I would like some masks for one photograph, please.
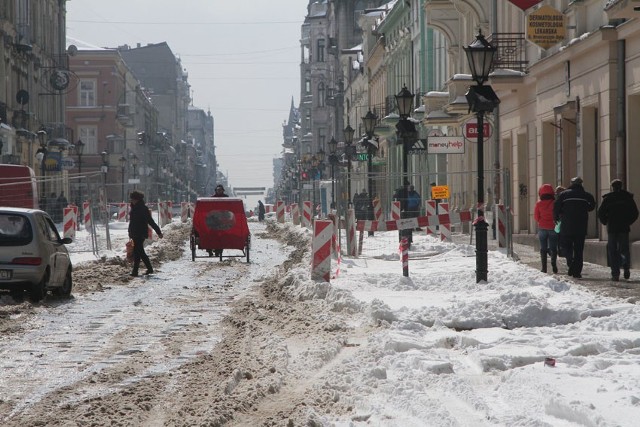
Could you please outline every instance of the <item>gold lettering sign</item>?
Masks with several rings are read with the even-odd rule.
[[[550,6],[546,5],[527,15],[527,38],[530,42],[534,43],[544,49],[547,49],[564,40],[566,33],[565,16],[559,11]]]

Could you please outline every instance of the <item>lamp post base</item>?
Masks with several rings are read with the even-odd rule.
[[[488,280],[488,246],[487,242],[488,224],[485,220],[484,216],[479,215],[474,224],[476,236],[476,283]]]

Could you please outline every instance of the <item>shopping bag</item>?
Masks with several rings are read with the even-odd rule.
[[[561,221],[558,221],[555,226],[554,230],[556,233],[560,233],[561,225]]]
[[[133,262],[134,257],[133,256],[134,246],[134,242],[131,238],[126,244],[126,258],[128,262]]]

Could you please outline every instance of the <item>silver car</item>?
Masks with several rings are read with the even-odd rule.
[[[61,238],[54,223],[47,213],[41,210],[17,208],[0,207],[0,289],[8,290],[15,297],[20,296],[24,291],[28,292],[32,301],[36,302],[44,298],[49,289],[53,294],[68,298],[71,294],[72,286],[72,265],[69,254],[65,245],[71,243],[71,238]]]

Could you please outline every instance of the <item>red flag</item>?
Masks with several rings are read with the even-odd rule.
[[[509,0],[510,2],[518,7],[524,11],[541,2],[543,0]]]

